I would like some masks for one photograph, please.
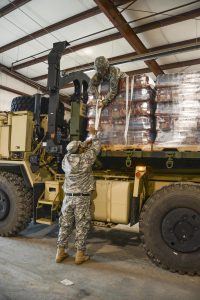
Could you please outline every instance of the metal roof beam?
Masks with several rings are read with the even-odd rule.
[[[118,30],[131,46],[137,53],[138,54],[143,54],[148,52],[147,48],[144,45],[130,26],[125,19],[120,13],[110,0],[94,0],[95,2],[99,7],[102,11],[108,18]],[[145,61],[145,63],[156,76],[163,73],[163,72],[156,61],[152,59],[153,60]]]
[[[138,34],[139,33],[145,32],[154,29],[170,25],[190,19],[191,19],[200,15],[200,9],[196,9],[179,15],[152,22],[139,26],[133,28],[134,32]],[[65,50],[63,55],[83,49],[87,47],[91,47],[97,45],[115,40],[122,38],[121,34],[119,32],[99,38],[71,47],[66,49]],[[14,70],[16,70],[24,68],[44,61],[48,59],[48,55],[43,55],[43,56],[36,58],[33,59],[23,63],[21,63],[13,67]]]
[[[139,33],[141,32],[148,31],[150,27],[150,30],[156,29],[162,27],[168,26],[173,24],[181,22],[198,17],[200,14],[200,8],[199,8],[197,9],[196,9],[182,13],[172,17],[170,17],[156,21],[151,22],[134,28],[135,33]],[[138,27],[139,31],[137,29]]]
[[[13,89],[9,87],[2,85],[0,85],[0,90],[4,90],[18,95],[25,96],[30,96],[30,94],[25,93],[15,89]]]
[[[100,13],[98,6],[88,10],[58,22],[39,30],[32,33],[12,42],[1,47],[0,48],[0,53],[7,51],[13,48],[23,44],[32,40],[40,37],[47,34],[65,27],[88,18]]]
[[[37,89],[43,93],[46,94],[48,93],[47,87],[45,87],[41,85],[21,74],[12,70],[11,70],[5,66],[1,64],[0,65],[0,71],[3,73],[8,75],[9,76],[13,77],[13,78],[30,86]],[[69,104],[69,100],[68,97],[60,94],[60,100],[68,104]]]
[[[186,67],[194,65],[200,64],[200,59],[196,59],[192,60],[183,61],[172,63],[160,65],[160,66],[162,69],[163,70],[175,69],[176,68]],[[150,72],[149,68],[142,68],[144,69],[139,69],[127,72],[126,72],[128,76],[139,74],[148,73]]]
[[[200,64],[200,59],[196,59],[192,60],[183,61],[172,63],[160,65],[161,69],[163,70],[167,70],[177,68],[190,66]],[[126,74],[130,76],[135,75],[147,73],[149,73],[151,72],[149,68],[140,68],[142,69],[138,69],[126,72]],[[69,88],[73,86],[71,83],[67,85],[66,88]]]
[[[129,1],[123,0],[111,0],[115,6],[120,6],[128,3],[134,1],[132,0],[127,0]]]
[[[85,11],[58,22],[39,30],[12,42],[1,47],[0,48],[0,53],[7,51],[13,48],[35,39],[52,32],[60,29],[64,27],[66,27],[75,23],[94,16],[101,13],[101,12],[98,6],[97,6]],[[117,6],[130,2],[130,0],[126,0],[124,1],[115,1]],[[30,1],[31,0],[27,0],[26,2]]]
[[[159,46],[147,49],[149,54],[154,51],[165,50],[176,47],[181,46],[188,46],[192,45],[196,42],[196,38],[194,39],[186,40],[179,42]],[[130,59],[132,59],[137,55],[135,52],[131,52],[126,54],[114,57],[108,58],[109,62],[113,64],[117,64],[119,62],[126,61]],[[84,71],[93,70],[93,62],[92,62],[85,64],[69,68],[67,68],[61,71],[68,73],[75,71],[75,70],[80,71]],[[47,74],[46,74],[31,78],[32,80],[37,81],[45,79],[47,79]]]
[[[5,74],[10,76],[17,80],[19,80],[19,81],[24,83],[32,87],[40,90],[44,93],[48,92],[46,88],[23,75],[19,73],[12,70],[11,70],[5,66],[1,64],[0,65],[0,71]]]
[[[1,64],[0,65],[0,71],[5,74],[14,78],[15,79],[28,85],[39,90],[44,93],[47,93],[47,88],[39,84],[27,77],[17,72],[12,70],[5,66]]]
[[[117,33],[103,37],[93,40],[65,49],[63,53],[63,55],[69,54],[85,48],[95,46],[101,44],[121,38],[121,34],[117,32]],[[21,69],[38,63],[43,62],[48,59],[48,55],[43,55],[43,56],[36,58],[33,59],[23,63],[13,66],[13,68],[11,69],[16,70]]]
[[[20,7],[27,3],[31,1],[32,0],[16,0],[11,3],[7,5],[0,9],[0,18],[6,15]]]

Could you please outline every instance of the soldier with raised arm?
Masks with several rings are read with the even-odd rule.
[[[67,149],[67,153],[62,162],[62,167],[65,173],[65,181],[63,187],[65,195],[61,210],[61,215],[59,220],[60,228],[58,236],[57,247],[56,262],[59,263],[69,256],[67,252],[69,238],[74,228],[76,229],[75,244],[76,251],[75,262],[76,264],[80,264],[88,260],[89,256],[85,254],[87,236],[91,223],[91,194],[95,189],[95,183],[92,171],[92,167],[100,150],[100,142],[98,136],[95,132],[94,128],[90,128],[90,133],[92,134],[92,138],[84,142],[78,141],[73,141],[68,144]]]

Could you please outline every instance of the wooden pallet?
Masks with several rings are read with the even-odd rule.
[[[141,144],[124,145],[120,144],[112,145],[106,144],[102,144],[101,149],[104,151],[126,151],[130,150],[135,151],[150,151],[157,152],[162,151],[166,151],[189,152],[200,152],[200,145],[186,145],[180,146],[168,145],[166,144],[165,146],[152,144],[141,145]]]
[[[153,144],[153,146],[152,150],[155,151],[170,151],[187,152],[199,152],[200,150],[200,145],[184,145],[180,146],[170,145],[161,146]]]
[[[103,144],[101,147],[102,150],[105,151],[126,151],[130,150],[141,151],[152,151],[152,144],[141,145],[141,144],[124,145],[120,144],[113,145],[109,145]]]

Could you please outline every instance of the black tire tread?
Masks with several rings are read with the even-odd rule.
[[[188,272],[182,270],[177,268],[178,269],[174,269],[169,265],[163,264],[159,258],[155,256],[151,249],[148,248],[145,242],[145,238],[144,229],[147,224],[146,219],[146,215],[154,202],[155,201],[159,201],[160,195],[158,196],[156,192],[160,191],[160,192],[164,194],[169,192],[173,192],[174,191],[176,186],[179,186],[180,189],[184,190],[188,188],[188,183],[192,189],[196,192],[198,191],[198,193],[200,192],[200,188],[199,184],[194,183],[190,182],[178,182],[173,184],[165,186],[153,193],[148,199],[145,203],[142,209],[142,211],[140,215],[139,224],[140,230],[140,234],[142,245],[151,261],[155,264],[163,269],[168,270],[173,273],[178,273],[182,275],[186,274],[191,276],[196,275],[200,275],[200,274],[199,270],[195,270]]]
[[[9,236],[14,236],[27,227],[31,220],[32,214],[32,190],[27,188],[26,187],[23,178],[20,176],[12,173],[6,172],[0,172],[0,176],[5,178],[8,184],[10,184],[12,188],[14,188],[16,192],[16,200],[18,207],[18,212],[16,221],[8,231],[4,233],[0,233],[0,236],[8,237]]]
[[[34,112],[35,100],[36,99],[32,96],[20,96],[13,98],[13,99],[11,103],[11,111],[15,112],[20,111],[29,111]],[[48,105],[49,103],[48,98],[44,97],[42,97],[41,100],[41,114],[48,114]]]
[[[35,99],[34,96],[20,96],[13,98],[13,99],[11,103],[11,110],[12,112],[23,111],[29,111],[34,112],[35,103]],[[42,97],[41,100],[41,114],[48,114],[49,102],[49,98],[45,97]],[[64,117],[64,104],[61,102],[59,102],[59,110],[62,116],[63,115]]]

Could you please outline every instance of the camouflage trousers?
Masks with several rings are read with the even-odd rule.
[[[91,224],[90,198],[90,196],[65,196],[62,207],[61,211],[62,213],[60,217],[59,222],[60,227],[58,237],[57,246],[62,246],[67,249],[68,245],[68,241],[71,234],[74,228],[76,229],[75,242],[75,249],[84,251],[86,248],[86,241],[87,237]]]

